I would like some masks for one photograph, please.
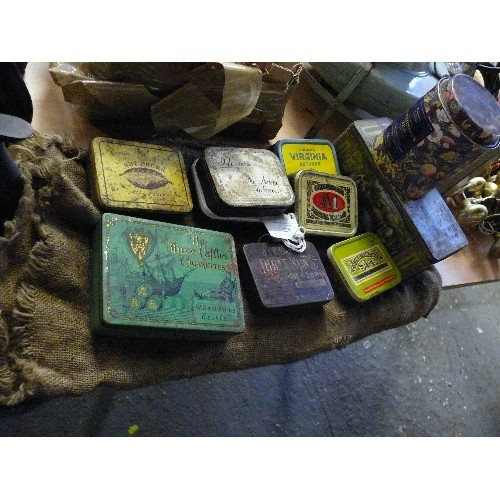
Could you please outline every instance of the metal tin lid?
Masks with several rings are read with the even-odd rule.
[[[98,287],[101,321],[104,327],[157,332],[158,337],[162,337],[162,330],[179,331],[178,338],[182,338],[182,330],[214,332],[212,337],[216,338],[218,334],[243,332],[245,323],[234,239],[230,234],[206,229],[155,221],[122,215],[105,213],[101,219],[100,236],[97,244],[101,247],[95,249],[100,258],[99,268],[100,280]]]
[[[340,173],[339,165],[334,145],[330,141],[323,139],[281,139],[274,146],[274,150],[280,160],[287,175],[292,175],[301,170],[314,170],[335,175]]]
[[[306,249],[301,253],[297,253],[280,244],[263,242],[261,243],[250,243],[243,246],[243,251],[254,283],[263,306],[270,309],[276,308],[317,304],[325,304],[334,298],[334,292],[322,262],[316,249],[311,242],[307,242]]]
[[[183,157],[180,151],[165,146],[98,137],[91,142],[92,175],[96,201],[105,211],[141,211],[145,212],[156,211],[170,213],[188,213],[192,211],[193,205]]]
[[[263,222],[261,218],[248,216],[246,217],[229,216],[231,215],[222,216],[215,213],[212,210],[209,206],[199,177],[198,176],[197,166],[199,161],[197,158],[192,165],[191,173],[192,173],[195,190],[198,199],[198,203],[201,210],[205,215],[212,219],[222,221],[248,222],[253,223],[261,223]]]
[[[311,170],[301,170],[294,175],[294,188],[296,196],[295,207],[295,214],[299,225],[304,227],[306,233],[325,236],[340,237],[351,237],[356,233],[358,224],[357,188],[355,182],[349,177],[318,172]]]
[[[294,204],[294,192],[277,156],[271,151],[263,149],[224,147],[211,147],[204,150],[203,161],[208,176],[220,201],[230,207],[239,208],[277,208],[283,211]]]
[[[393,287],[401,282],[401,274],[389,253],[377,235],[369,232],[332,245],[327,251],[328,258],[339,275],[351,296],[358,301],[365,301]]]
[[[470,76],[463,74],[458,74],[450,78],[445,78],[439,83],[440,98],[444,108],[452,120],[469,139],[478,144],[490,147],[497,145],[500,138],[500,105],[488,90]]]

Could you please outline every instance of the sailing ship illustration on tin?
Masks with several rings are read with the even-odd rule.
[[[196,269],[191,269],[180,274],[175,272],[177,260],[173,255],[161,256],[158,248],[156,235],[146,229],[139,231],[124,231],[123,234],[127,242],[128,248],[135,258],[137,265],[137,269],[133,274],[133,278],[124,285],[122,295],[126,301],[126,307],[137,309],[147,309],[153,311],[159,310],[162,306],[164,297],[170,297],[178,295],[185,280]],[[133,289],[133,294],[129,296],[129,289]]]

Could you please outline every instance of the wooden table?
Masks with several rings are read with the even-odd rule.
[[[107,133],[77,114],[72,104],[64,102],[62,89],[53,82],[48,70],[48,63],[40,62],[32,62],[27,65],[25,79],[33,101],[34,113],[32,124],[35,130],[41,133],[63,132],[71,134],[74,138],[77,146],[87,149],[94,137],[107,135]],[[442,277],[444,288],[500,280],[500,260],[489,258],[487,254],[494,239],[490,236],[475,232],[468,234],[469,245],[457,253],[440,262],[436,266]],[[325,104],[305,83],[301,82],[286,107],[283,126],[274,140],[267,143],[268,145],[284,138],[303,138],[325,109]],[[351,121],[340,113],[335,113],[316,134],[333,142]]]

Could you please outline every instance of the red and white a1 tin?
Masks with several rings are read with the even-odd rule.
[[[306,234],[344,238],[352,237],[356,232],[358,224],[357,190],[355,182],[349,177],[318,172],[311,170],[300,170],[293,178],[295,197],[295,205],[294,209],[298,224],[305,228]]]

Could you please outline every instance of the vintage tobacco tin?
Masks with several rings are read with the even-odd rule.
[[[274,151],[278,156],[284,168],[287,175],[292,175],[296,173],[300,170],[312,170],[335,175],[340,174],[340,172],[335,148],[330,141],[323,139],[281,139],[274,146]]]
[[[218,216],[239,217],[258,217],[283,214],[294,202],[294,192],[285,174],[277,156],[271,151],[263,149],[224,147],[207,147],[196,165],[197,176],[203,192],[206,204],[212,213]]]
[[[282,244],[263,242],[261,243],[250,243],[243,246],[243,251],[251,277],[251,282],[260,300],[260,304],[268,309],[278,309],[284,307],[293,307],[317,305],[325,304],[334,298],[334,292],[322,262],[315,247],[309,241],[303,253],[297,253],[287,248]]]
[[[179,339],[210,340],[222,340],[244,330],[245,325],[240,284],[233,237],[226,233],[115,214],[104,213],[95,231],[93,244],[95,258],[92,263],[92,284],[91,327],[96,334]]]
[[[306,234],[347,238],[355,235],[358,224],[357,190],[355,182],[349,177],[318,172],[311,170],[301,170],[294,175],[295,207],[295,214],[299,225],[304,227]]]
[[[214,213],[209,207],[205,198],[205,193],[202,187],[200,180],[198,176],[197,168],[198,160],[196,160],[193,164],[191,169],[195,191],[197,196],[198,204],[202,212],[206,215],[212,219],[222,221],[228,221],[258,223],[262,224],[262,218],[256,217],[250,217],[220,216]]]
[[[92,177],[95,202],[105,211],[120,211],[141,213],[158,212],[182,214],[191,212],[193,205],[183,157],[179,150],[163,146],[105,138],[95,138],[91,144]]]
[[[393,287],[401,282],[401,274],[386,248],[374,233],[365,233],[335,244],[328,248],[327,253],[329,259],[351,296],[358,301],[365,301]]]
[[[396,263],[404,279],[455,253],[467,245],[467,238],[436,188],[429,191],[420,199],[406,200],[384,179],[375,164],[371,145],[375,137],[381,134],[392,121],[387,118],[355,121],[334,141],[342,171],[354,180],[357,186],[359,206],[359,217],[363,224],[363,230],[373,232],[378,235]]]

